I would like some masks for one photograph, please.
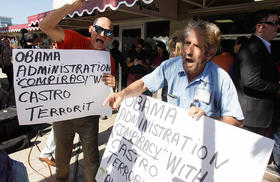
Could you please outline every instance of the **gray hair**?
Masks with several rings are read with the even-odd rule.
[[[213,23],[208,22],[203,20],[199,20],[195,21],[196,20],[191,20],[191,22],[185,27],[184,32],[186,38],[191,31],[192,30],[196,31],[201,37],[201,40],[203,40],[203,45],[205,52],[206,56],[207,54],[211,54],[214,56],[218,50],[219,47],[221,42],[222,36],[219,28]]]

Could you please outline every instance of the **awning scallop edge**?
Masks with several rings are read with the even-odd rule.
[[[79,16],[83,16],[85,12],[86,13],[90,15],[91,14],[96,10],[100,12],[104,12],[107,8],[109,8],[113,10],[117,10],[118,9],[120,5],[124,4],[128,7],[130,7],[134,6],[137,1],[141,1],[146,4],[149,4],[153,2],[153,0],[103,0],[97,1],[93,0],[95,1],[87,1],[83,7],[79,9],[68,15],[71,18],[76,15]],[[0,33],[9,32],[18,32],[23,28],[25,28],[32,31],[33,30],[39,30],[38,24],[41,21],[51,12],[54,10],[49,11],[33,15],[28,17],[28,24],[14,25],[8,27],[4,27],[0,28]]]
[[[107,8],[111,8],[113,10],[117,10],[121,4],[125,4],[127,7],[131,7],[134,6],[137,1],[141,1],[139,0],[107,0],[97,1],[93,0],[95,1],[89,1],[85,2],[85,5],[81,8],[68,15],[68,16],[72,18],[76,15],[79,16],[83,16],[85,12],[86,13],[89,15],[93,13],[96,9],[97,10],[100,12],[104,12]],[[53,10],[51,10],[49,11],[34,15],[28,17],[28,24],[30,27],[39,25],[37,24]],[[143,3],[148,4],[152,3],[154,1],[152,0],[141,0]]]
[[[137,1],[141,1],[139,0],[105,0],[101,1],[87,1],[84,6],[84,7],[77,10],[70,14],[67,15],[72,18],[74,15],[83,16],[84,13],[91,14],[96,10],[97,10],[100,12],[104,12],[107,8],[111,8],[113,10],[117,10],[121,4],[125,4],[127,7],[131,7],[134,6]],[[141,0],[143,3],[148,4],[152,3],[154,1],[152,0]]]

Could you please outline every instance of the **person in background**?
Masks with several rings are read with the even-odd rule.
[[[110,52],[112,56],[113,57],[115,62],[116,78],[117,82],[119,79],[119,66],[120,64],[121,68],[125,68],[123,67],[127,65],[124,64],[124,59],[123,55],[121,51],[119,51],[119,42],[118,40],[114,40],[112,43],[112,49],[111,47]],[[118,89],[120,89],[119,87]]]
[[[6,38],[1,38],[0,43],[1,50],[3,50],[5,45],[4,44],[4,39]]]
[[[51,44],[51,49],[58,49],[58,46],[56,41],[52,41]]]
[[[30,33],[26,35],[26,41],[27,45],[24,47],[27,49],[40,49],[40,39],[38,35],[33,33]]]
[[[168,97],[167,102],[183,108],[187,109],[190,116],[196,118],[205,115],[235,126],[242,127],[243,116],[240,105],[238,101],[237,93],[233,83],[230,77],[226,72],[211,61],[212,58],[216,53],[220,44],[221,38],[221,34],[219,28],[214,24],[202,20],[194,21],[195,20],[189,22],[185,29],[183,55],[181,56],[172,58],[164,62],[151,73],[136,81],[120,92],[110,94],[104,102],[104,106],[108,104],[112,109],[117,109],[121,103],[125,98],[137,96],[139,95],[148,89],[153,92],[163,87],[166,83],[168,86]]]
[[[233,48],[234,54],[237,55],[240,49],[248,40],[249,39],[245,36],[239,36],[241,37],[237,37],[237,39],[235,41]]]
[[[176,41],[177,37],[176,36],[174,37],[169,39],[167,43],[168,48],[169,52],[169,58],[175,57],[174,54],[176,45]]]
[[[151,66],[152,70],[156,69],[162,62],[169,59],[169,55],[166,49],[166,45],[162,41],[158,41],[156,45],[157,49],[157,54],[153,61],[152,62]],[[167,102],[167,85],[162,88],[161,93],[159,93],[161,96],[162,101]]]
[[[168,40],[168,45],[167,43],[168,47],[169,53],[169,58],[180,56],[182,56],[183,44],[181,39],[176,36]]]
[[[233,46],[230,45],[232,44],[226,43],[224,40],[224,45],[222,42],[222,48],[221,46],[222,52],[222,53],[218,55],[217,55],[213,58],[213,62],[215,63],[222,68],[227,72],[228,72],[231,77],[232,75],[232,65],[236,55],[241,47],[245,44],[248,39],[246,36],[241,36],[236,39]]]
[[[213,58],[213,62],[219,66],[223,69],[228,73],[230,72],[230,69],[234,60],[232,45],[232,44],[227,43],[225,40],[222,40],[221,53],[217,55]]]
[[[47,49],[48,47],[46,43],[44,42],[42,42],[40,46],[40,49]]]
[[[12,53],[12,49],[13,49],[10,45],[10,40],[7,38],[5,38],[4,41],[4,48],[2,54],[2,69],[3,71],[7,76],[8,81],[9,85],[8,90],[9,92],[13,92],[13,70]]]
[[[174,57],[181,56],[182,56],[183,52],[183,43],[181,41],[177,41],[176,44],[174,53]]]
[[[41,151],[39,159],[40,161],[45,162],[49,165],[53,166],[54,168],[56,165],[55,160],[52,155],[54,153],[56,146],[54,138],[54,135],[53,128],[52,128],[46,143],[44,149]]]
[[[39,158],[40,161],[45,162],[49,165],[53,166],[54,168],[56,165],[54,157],[53,159],[53,154],[55,150],[56,146],[54,136],[53,126],[52,128],[46,143],[45,146],[41,152]],[[57,43],[54,41],[51,42],[52,48],[53,49],[57,49]]]
[[[157,54],[155,58],[154,58],[150,67],[154,70],[156,68],[164,61],[168,59],[169,59],[169,57],[168,52],[167,52],[165,43],[161,42],[163,41],[158,41],[156,45],[157,49]]]
[[[17,37],[14,37],[10,39],[10,44],[12,45],[10,45],[13,49],[17,49],[19,47],[19,43],[16,38]]]
[[[145,47],[145,43],[143,39],[139,39],[136,44],[135,51],[131,52],[130,51],[127,57],[127,67],[129,68],[129,72],[127,81],[127,85],[129,85],[133,82],[141,78],[145,75],[146,75],[148,67],[149,67],[149,56],[147,52],[143,49]]]
[[[254,24],[254,32],[246,43],[246,44],[242,46],[237,55],[233,65],[233,70],[232,77],[237,88],[239,100],[241,104],[242,110],[245,116],[244,123],[244,129],[267,137],[272,138],[275,128],[273,128],[274,122],[279,122],[279,114],[277,106],[277,98],[280,94],[280,85],[278,81],[277,69],[275,65],[276,61],[271,50],[271,45],[270,41],[277,36],[277,31],[280,29],[278,13],[273,10],[266,9],[259,11],[254,14],[255,19]],[[276,163],[275,167],[280,173],[279,166],[279,154],[277,158],[273,158]],[[273,160],[271,156],[269,163]]]
[[[3,51],[4,47],[2,45],[2,39],[0,39],[0,66],[2,73],[3,71],[3,59],[2,61],[3,57]]]
[[[246,41],[247,43],[248,38],[245,36],[240,36],[239,38],[238,36],[234,43],[233,50],[233,52],[232,57],[233,55],[235,60],[235,57],[239,51],[242,46],[245,45]],[[233,62],[230,67],[229,74],[232,78],[232,74]]]
[[[54,135],[56,146],[55,154],[56,166],[55,182],[64,182],[68,181],[70,169],[70,165],[69,164],[71,157],[75,133],[79,134],[81,141],[82,149],[84,157],[85,178],[87,182],[91,182],[96,181],[95,178],[100,162],[99,161],[98,140],[99,120],[99,116],[95,115],[96,116],[90,116],[74,119],[56,122],[53,123]],[[79,34],[79,33],[72,30],[64,29],[58,27],[59,22],[68,14],[79,8],[83,7],[85,0],[74,0],[71,2],[67,3],[63,6],[53,11],[44,18],[39,24],[41,30],[48,35],[51,39],[56,41],[59,49],[77,49],[96,50],[107,51],[106,47],[113,37],[113,26],[111,21],[105,17],[98,17],[89,28],[90,37],[86,37]],[[111,74],[104,73],[102,80],[106,86],[114,88],[115,86],[114,69],[115,67],[113,58],[111,56]],[[98,92],[98,90],[93,90],[93,92]]]
[[[273,10],[262,10],[255,13],[255,17],[254,32],[250,38],[242,47],[237,54],[234,61],[232,77],[237,89],[240,103],[245,116],[244,123],[244,129],[248,130],[267,137],[272,137],[271,126],[275,112],[275,99],[280,93],[280,85],[278,84],[277,71],[275,66],[275,62],[270,49],[270,42],[277,34],[277,30],[280,28],[278,14]]]
[[[180,56],[182,56],[183,52],[183,44],[181,39],[182,39],[184,38],[179,38],[176,36],[168,40],[168,50],[170,51],[169,56],[169,58]],[[162,100],[163,101],[167,102],[167,97],[168,87],[166,86],[165,85],[162,89],[162,94],[161,92]]]

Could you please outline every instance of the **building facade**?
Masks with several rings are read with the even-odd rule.
[[[12,18],[8,17],[0,16],[0,27],[7,27],[11,25],[12,25]]]

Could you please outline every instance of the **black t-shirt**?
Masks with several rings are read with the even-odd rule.
[[[142,62],[147,64],[147,62],[146,62],[149,57],[148,53],[147,52],[143,50],[139,53],[134,50],[130,50],[132,51],[129,51],[128,56],[126,56],[130,58],[130,62],[134,62],[135,57],[139,62],[141,60]],[[146,68],[144,66],[137,64],[139,65],[132,65],[134,66],[130,67],[130,71],[128,72],[132,73],[141,74],[146,74],[147,72]]]

